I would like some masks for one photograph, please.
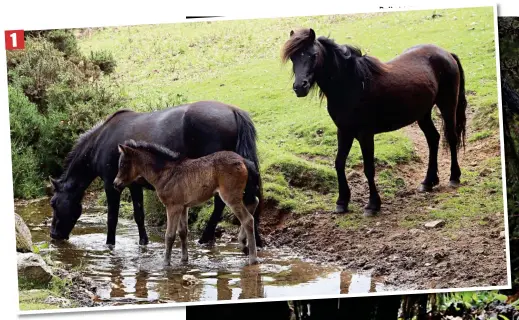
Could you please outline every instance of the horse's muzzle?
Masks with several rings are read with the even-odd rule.
[[[305,80],[301,82],[303,83],[297,85],[294,83],[293,87],[294,93],[295,91],[297,97],[304,97],[308,95],[310,88],[310,83],[307,81]]]
[[[113,185],[114,189],[120,192],[124,189],[124,186],[122,182],[121,182],[117,177],[114,181]]]

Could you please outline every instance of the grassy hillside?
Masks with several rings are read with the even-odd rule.
[[[480,127],[469,139],[483,139],[498,132],[496,103],[497,99],[493,9],[489,7],[471,9],[426,11],[254,20],[186,23],[94,29],[92,36],[79,39],[83,52],[110,50],[118,64],[112,78],[123,90],[129,99],[129,108],[146,111],[180,103],[208,99],[234,104],[250,112],[259,132],[259,151],[267,198],[274,200],[281,207],[299,213],[333,209],[337,191],[333,162],[336,150],[336,130],[325,108],[325,100],[321,106],[317,97],[297,98],[292,91],[291,65],[281,65],[279,57],[281,47],[288,37],[291,29],[302,27],[312,27],[318,35],[329,35],[338,42],[358,45],[367,53],[387,61],[413,45],[424,43],[433,43],[459,55],[465,70],[469,103]],[[385,197],[391,197],[399,183],[390,171],[395,165],[414,161],[413,143],[402,131],[377,135],[375,156],[378,164],[386,168],[387,172],[377,178],[380,185],[388,187]],[[349,167],[360,165],[362,161],[358,145],[355,141],[348,163]]]

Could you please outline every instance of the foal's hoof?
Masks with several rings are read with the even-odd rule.
[[[170,262],[171,261],[163,261],[163,267],[169,267],[171,265]]]
[[[256,258],[252,258],[250,259],[249,260],[249,265],[254,265],[259,264],[259,260]]]
[[[422,193],[427,192],[432,192],[433,190],[433,186],[431,185],[421,184],[418,189],[418,191]]]
[[[460,186],[460,182],[458,181],[453,180],[449,181],[449,187],[454,188],[458,188]]]
[[[335,213],[347,213],[348,211],[348,210],[347,206],[341,205],[337,204],[339,205],[336,205]]]
[[[366,208],[365,207],[363,216],[366,217],[372,217],[377,215],[380,211],[381,210]]]

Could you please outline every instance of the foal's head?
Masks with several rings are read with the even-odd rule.
[[[323,58],[319,48],[318,42],[316,42],[316,35],[313,29],[309,28],[290,32],[290,38],[285,44],[282,51],[282,59],[285,63],[290,59],[293,64],[293,71],[295,76],[295,80],[293,85],[293,89],[298,97],[303,97],[307,95],[315,82],[315,70],[317,66],[321,64]]]
[[[121,190],[139,178],[145,172],[154,173],[160,175],[164,168],[166,163],[175,163],[182,159],[181,154],[172,151],[162,146],[141,141],[128,140],[124,143],[117,146],[120,154],[118,169],[118,173],[114,181],[114,189]]]

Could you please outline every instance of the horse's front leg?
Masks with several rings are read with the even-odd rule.
[[[371,216],[376,214],[380,211],[381,205],[381,200],[376,187],[375,180],[374,147],[374,134],[370,133],[364,133],[359,135],[358,139],[361,149],[363,158],[364,166],[364,172],[366,177],[368,181],[369,189],[370,194],[368,203],[364,210],[364,216]]]
[[[336,212],[339,213],[348,212],[348,205],[351,197],[351,193],[348,185],[345,172],[346,160],[348,156],[351,149],[354,137],[352,135],[345,133],[338,128],[337,134],[338,142],[338,150],[336,156],[335,162],[335,166],[338,182],[339,190],[339,194],[338,199],[336,202]]]
[[[116,228],[117,228],[120,200],[121,193],[114,188],[112,182],[108,183],[105,183],[104,187],[107,199],[108,210],[107,217],[107,236],[106,245],[115,245]]]
[[[130,187],[130,191],[133,204],[134,214],[134,219],[137,225],[139,234],[139,245],[147,245],[149,241],[148,238],[145,227],[144,220],[145,217],[143,205],[143,188],[137,185],[133,184]]]
[[[221,221],[224,208],[225,208],[225,204],[217,193],[214,197],[214,209],[207,224],[201,237],[198,242],[199,244],[203,244],[207,243],[211,244],[215,242],[215,232],[217,224]]]

